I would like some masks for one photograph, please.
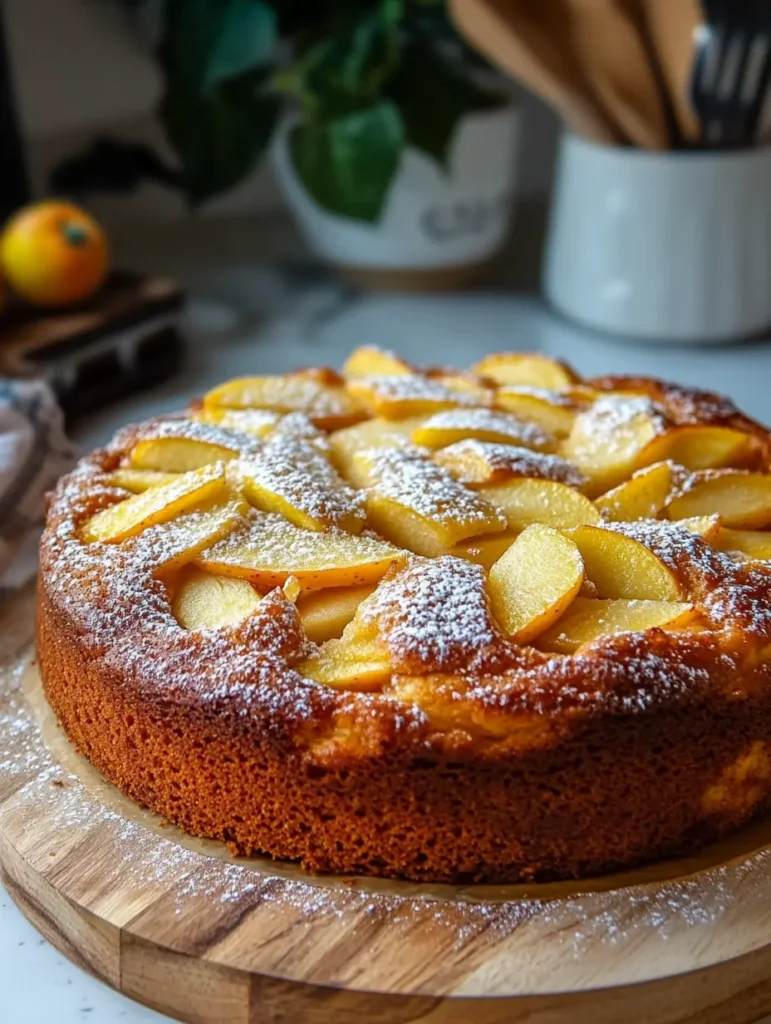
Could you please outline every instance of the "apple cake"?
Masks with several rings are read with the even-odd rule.
[[[468,371],[416,368],[397,355],[365,346],[351,354],[341,375],[326,368],[236,379],[214,389],[184,412],[125,429],[61,481],[50,500],[39,577],[38,653],[46,694],[69,738],[103,775],[129,796],[192,834],[225,841],[235,853],[300,861],[308,870],[464,883],[576,878],[694,850],[763,812],[771,802],[771,434],[716,395],[639,377],[582,378],[566,365],[537,353],[487,356]]]

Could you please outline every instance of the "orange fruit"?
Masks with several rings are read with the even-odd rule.
[[[96,292],[103,282],[109,269],[109,255],[106,237],[102,229],[94,219],[75,205],[65,202],[50,200],[24,207],[9,219],[0,238],[0,262],[7,284],[27,301],[40,306],[69,306],[84,301]]]

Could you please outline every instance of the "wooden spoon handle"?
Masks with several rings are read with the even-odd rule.
[[[451,0],[451,12],[458,27],[471,44],[495,64],[511,74],[555,109],[576,133],[598,142],[617,143],[620,138],[588,92],[572,53],[559,49],[560,36],[553,37],[548,25],[539,22],[538,4],[534,9],[524,0]]]
[[[661,97],[643,42],[638,33],[628,6],[623,0],[566,0],[565,5],[571,40],[580,56],[584,68],[598,101],[623,135],[633,144],[643,148],[666,149],[669,144],[669,133]]]
[[[690,102],[690,90],[695,48],[695,34],[702,21],[702,14],[699,0],[640,0],[652,39],[658,53],[682,137],[688,141],[696,141],[700,135],[700,124]]]

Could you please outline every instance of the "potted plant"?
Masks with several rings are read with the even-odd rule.
[[[156,50],[165,85],[158,116],[179,159],[179,182],[194,206],[232,187],[249,174],[272,142],[277,172],[288,202],[313,247],[320,255],[353,271],[440,273],[450,283],[477,270],[499,247],[507,231],[513,175],[516,111],[502,84],[456,35],[442,0],[165,0],[121,0],[136,15],[154,14],[158,39]]]

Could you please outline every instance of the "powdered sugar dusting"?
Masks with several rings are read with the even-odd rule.
[[[624,429],[639,420],[648,420],[651,425],[651,435],[663,432],[666,428],[666,412],[663,407],[645,395],[608,395],[598,399],[585,411],[580,414],[576,422],[579,433],[585,443],[594,441],[596,445],[610,445],[612,449],[626,444]]]
[[[486,595],[484,570],[478,565],[451,556],[429,559],[412,556],[405,568],[383,582],[364,608],[364,619],[378,622],[380,635],[389,648],[397,671],[451,672],[473,667],[474,659],[496,644],[496,634],[491,621]]]
[[[454,465],[458,467],[454,474],[462,482],[486,482],[491,476],[536,478],[561,482],[577,488],[586,483],[586,478],[574,465],[557,455],[533,451],[519,446],[469,439],[450,445],[436,453],[435,458],[437,462],[450,468]]]
[[[711,548],[701,537],[674,521],[641,520],[629,523],[624,522],[604,524],[604,528],[619,532],[638,541],[655,552],[673,570],[690,570],[705,579],[716,581],[726,577],[734,578],[735,570],[730,557]]]
[[[347,485],[340,477],[325,457],[310,442],[288,435],[276,433],[268,439],[257,457],[241,461],[238,470],[247,492],[259,504],[264,491],[285,501],[293,508],[321,525],[327,525],[362,528],[366,522],[364,495]]]
[[[171,418],[173,419],[151,421],[147,424],[136,427],[127,428],[131,433],[133,441],[174,438],[187,439],[217,446],[238,454],[249,454],[259,450],[260,445],[257,439],[245,433],[213,424],[185,418]],[[122,445],[122,437],[118,434],[118,447]]]
[[[477,399],[473,394],[454,389],[436,380],[417,374],[399,374],[369,377],[365,379],[366,388],[383,401],[399,401],[420,400],[428,402],[446,403],[450,405],[471,406],[476,405]]]
[[[519,384],[511,384],[502,386],[501,392],[506,395],[521,395],[535,397],[543,400],[551,405],[572,408],[574,404],[573,399],[569,396],[557,391],[531,385]]]
[[[281,417],[275,428],[275,434],[289,437],[297,441],[304,441],[312,444],[314,448],[323,453],[329,453],[330,447],[326,435],[313,424],[306,414],[299,412],[293,412]]]
[[[469,409],[452,409],[437,413],[430,417],[423,426],[424,430],[434,430],[461,431],[477,437],[481,440],[507,440],[534,448],[547,447],[550,439],[545,432],[534,423],[525,422],[510,414],[485,408],[471,408]]]
[[[496,522],[503,528],[506,524],[505,518],[477,495],[457,482],[448,471],[424,458],[415,450],[389,448],[368,449],[361,456],[368,466],[371,488],[420,516],[438,523],[490,524],[490,530],[494,530]]]
[[[223,428],[260,437],[264,437],[274,428],[280,419],[280,415],[274,411],[263,409],[216,409],[216,424]],[[213,415],[206,411],[198,414],[194,409],[191,414],[193,418],[206,423],[214,422]],[[208,418],[211,414],[212,418]]]
[[[275,569],[276,574],[284,577],[307,570],[316,572],[396,559],[400,556],[399,550],[381,540],[365,535],[353,537],[340,531],[327,531],[320,533],[292,526],[282,515],[254,511],[239,529],[202,554],[201,560],[204,565],[227,564]]]

